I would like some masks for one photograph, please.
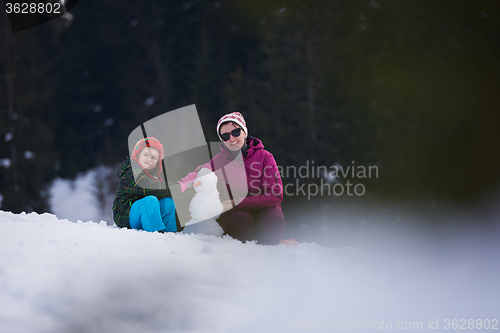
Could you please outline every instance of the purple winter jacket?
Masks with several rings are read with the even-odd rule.
[[[214,156],[211,161],[197,168],[195,172],[191,172],[180,181],[182,191],[195,180],[198,171],[202,168],[207,168],[215,172],[220,182],[227,180],[226,187],[230,189],[237,209],[248,210],[256,210],[268,207],[277,207],[281,209],[281,203],[283,199],[283,185],[276,162],[272,154],[263,148],[265,147],[260,140],[254,137],[248,136],[247,141],[248,148],[243,155],[243,161],[239,160],[233,156],[223,144],[221,146],[221,152]],[[248,188],[248,195],[245,194]],[[244,162],[244,172],[242,172]]]

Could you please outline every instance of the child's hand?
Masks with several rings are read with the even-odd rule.
[[[201,181],[196,182],[198,183],[193,184],[193,187],[200,186],[201,185]]]

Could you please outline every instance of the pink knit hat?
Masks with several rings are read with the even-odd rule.
[[[233,112],[228,114],[227,114],[220,118],[217,124],[217,134],[220,140],[222,141],[222,139],[220,135],[220,131],[219,131],[222,124],[229,122],[234,122],[238,124],[244,131],[248,136],[248,131],[246,125],[245,119],[243,117],[241,113],[237,112]]]

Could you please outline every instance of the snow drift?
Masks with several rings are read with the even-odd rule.
[[[198,235],[148,233],[141,231],[121,229],[102,223],[69,222],[50,214],[16,214],[0,211],[0,327],[2,332],[236,332],[285,332],[304,329],[327,330],[387,331],[380,328],[401,328],[410,331],[435,331],[428,326],[437,322],[441,331],[445,328],[446,320],[498,319],[499,297],[498,235],[474,235],[463,233],[448,241],[422,241],[428,237],[422,233],[413,235],[412,241],[390,242],[396,235],[391,235],[376,242],[385,246],[330,248],[302,242],[297,247],[263,246],[252,243],[243,244],[228,237],[220,238]]]

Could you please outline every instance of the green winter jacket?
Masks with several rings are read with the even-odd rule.
[[[121,164],[117,170],[117,176],[120,180],[113,204],[113,219],[118,227],[123,227],[130,228],[129,221],[129,216],[131,207],[134,202],[150,195],[156,196],[159,199],[173,196],[169,188],[170,187],[164,188],[164,183],[150,176],[144,171],[140,167],[136,162],[131,162],[130,157],[127,157],[125,161]],[[175,193],[180,192],[179,184],[172,185],[171,187]],[[137,173],[138,173],[137,182],[134,178],[133,168],[138,168]]]

